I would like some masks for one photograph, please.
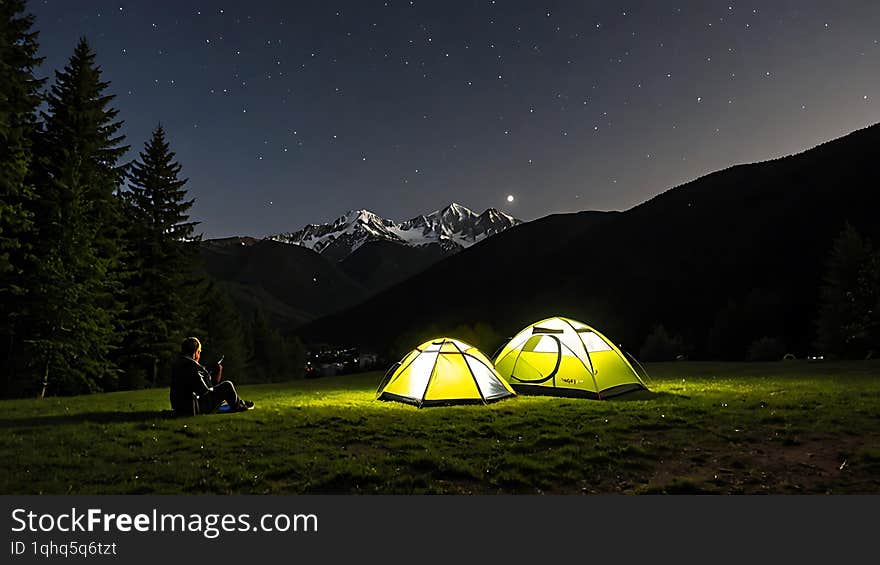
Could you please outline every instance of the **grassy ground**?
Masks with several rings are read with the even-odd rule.
[[[177,418],[167,416],[167,389],[42,400],[0,401],[0,494],[56,493],[700,493],[880,493],[880,362],[809,364],[795,361],[767,364],[674,363],[649,366],[652,394],[606,401],[521,396],[490,405],[425,408],[373,401],[379,373],[240,388],[243,396],[257,401],[257,409],[246,413]]]

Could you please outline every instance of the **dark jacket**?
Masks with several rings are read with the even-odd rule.
[[[190,357],[179,355],[172,365],[170,392],[170,400],[172,408],[175,412],[186,414],[194,414],[193,393],[201,397],[210,390],[212,379],[210,372],[204,367]]]

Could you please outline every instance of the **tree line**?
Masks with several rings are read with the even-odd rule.
[[[828,359],[872,359],[880,355],[880,254],[869,239],[857,231],[853,225],[846,223],[831,245],[830,252],[825,260],[822,280],[817,292],[817,310],[814,316],[812,351],[799,354]],[[741,302],[730,301],[717,315],[715,323],[709,332],[709,352],[712,358],[730,360],[767,361],[780,360],[793,353],[778,319],[780,302],[777,297],[758,289],[753,291]],[[665,361],[688,356],[692,349],[681,334],[671,334],[661,323],[646,338],[639,355],[646,361]],[[775,328],[779,333],[767,335],[768,328]]]
[[[244,320],[223,289],[203,274],[199,257],[200,238],[188,213],[195,200],[187,197],[186,182],[162,125],[157,126],[133,162],[123,162],[129,150],[118,111],[112,105],[114,98],[86,38],[80,40],[64,68],[55,72],[52,82],[34,75],[41,62],[33,17],[25,13],[25,0],[6,0],[0,4],[0,204],[0,363],[2,396],[73,394],[167,385],[170,365],[184,336],[199,335],[210,363],[225,355],[224,373],[240,381],[262,382],[301,375],[304,355],[300,342],[284,338],[259,312],[251,319]]]

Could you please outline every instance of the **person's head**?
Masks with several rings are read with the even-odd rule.
[[[186,337],[181,344],[181,354],[191,358],[198,362],[200,358],[201,348],[201,342],[195,337]]]

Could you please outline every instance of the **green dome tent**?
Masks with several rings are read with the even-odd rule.
[[[531,324],[516,335],[501,349],[494,360],[495,368],[518,393],[581,397],[600,399],[636,390],[647,388],[625,356],[608,338],[584,323],[566,318],[554,317]]]
[[[393,400],[419,406],[486,403],[516,395],[511,388],[495,370],[491,361],[475,347],[456,339],[446,338],[437,338],[421,344],[388,370],[377,392],[377,400]]]

